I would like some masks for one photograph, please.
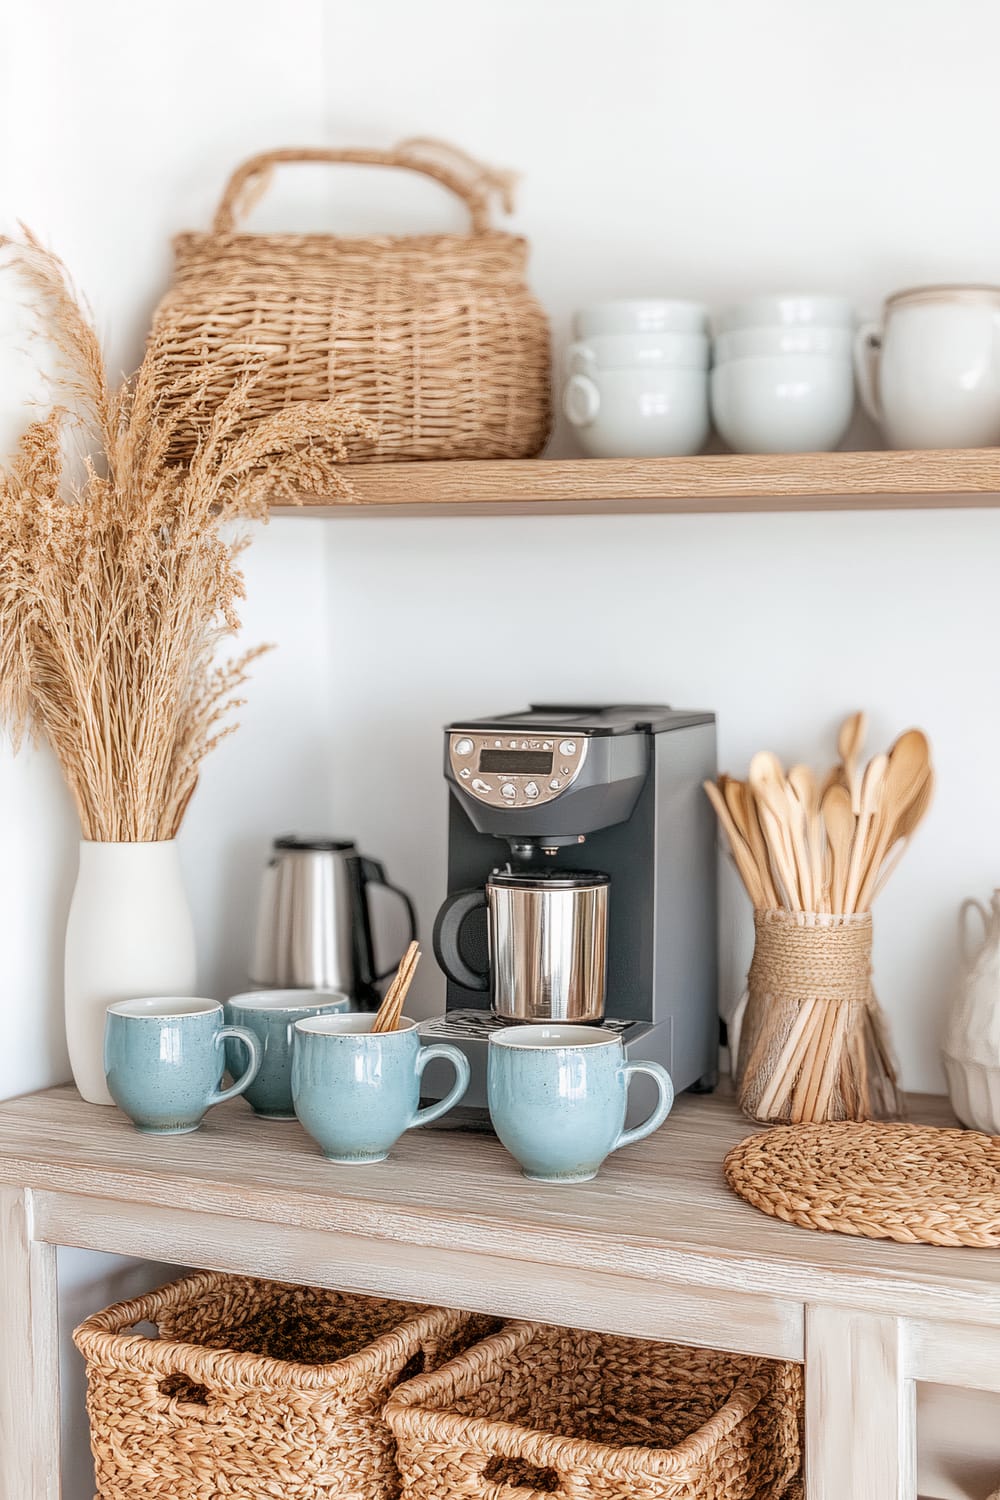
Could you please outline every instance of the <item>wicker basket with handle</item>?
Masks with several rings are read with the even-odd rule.
[[[394,1391],[384,1413],[396,1437],[404,1500],[531,1500],[555,1492],[563,1500],[775,1500],[791,1500],[800,1493],[802,1372],[795,1365],[620,1337],[528,1324],[512,1324],[433,1373],[419,1376]]]
[[[474,1339],[497,1328],[497,1321],[445,1310],[213,1273],[200,1273],[86,1319],[73,1335],[87,1362],[89,1414],[99,1500],[200,1500],[217,1495],[239,1500],[280,1495],[283,1500],[388,1500],[400,1493],[392,1437],[380,1414],[387,1395],[400,1380],[449,1359]],[[152,1339],[135,1326],[155,1323],[161,1336]]]
[[[226,187],[210,233],[183,233],[175,239],[176,280],[156,310],[151,338],[161,399],[166,409],[185,408],[184,422],[172,456],[186,458],[197,427],[251,369],[254,377],[240,398],[244,425],[298,400],[342,399],[377,425],[376,441],[352,453],[352,460],[527,458],[541,450],[550,429],[550,356],[547,318],[526,285],[526,241],[490,227],[491,196],[501,190],[509,204],[509,180],[440,142],[413,141],[391,150],[296,148],[269,151],[238,167]],[[294,162],[368,165],[408,169],[431,177],[466,201],[471,221],[469,234],[358,237],[239,233],[237,219],[266,184],[274,166]]]

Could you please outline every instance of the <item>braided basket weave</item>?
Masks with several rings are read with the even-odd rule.
[[[300,400],[340,399],[376,424],[376,441],[351,455],[352,460],[520,458],[539,453],[550,429],[550,356],[547,318],[526,285],[526,241],[490,227],[490,194],[501,191],[510,209],[509,179],[436,142],[414,141],[389,150],[278,149],[252,158],[237,169],[225,190],[210,233],[185,233],[175,238],[175,283],[157,308],[150,341],[160,399],[166,412],[185,408],[172,459],[188,457],[198,428],[249,369],[257,372],[240,398],[242,426]],[[429,176],[465,200],[472,220],[470,234],[359,237],[239,233],[236,220],[266,183],[273,166],[290,162],[343,163],[404,168]]]
[[[390,1500],[400,1492],[393,1440],[380,1415],[387,1395],[398,1382],[422,1369],[432,1369],[499,1325],[495,1321],[445,1310],[204,1272],[106,1310],[85,1321],[73,1335],[87,1361],[89,1414],[99,1500],[198,1500],[224,1495],[230,1500],[279,1496],[285,1500]],[[142,1322],[158,1325],[159,1340],[132,1330]]]
[[[794,1365],[620,1337],[528,1324],[512,1324],[434,1373],[415,1378],[392,1394],[384,1414],[396,1437],[404,1500],[522,1500],[556,1491],[562,1500],[784,1500],[800,1493],[802,1372]]]

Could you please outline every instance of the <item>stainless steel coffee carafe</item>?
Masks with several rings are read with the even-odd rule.
[[[607,926],[609,877],[601,872],[542,869],[535,871],[493,871],[482,888],[454,893],[440,910],[434,930],[434,950],[441,968],[453,982],[470,990],[489,991],[494,1015],[513,1024],[551,1021],[596,1022],[604,1017],[607,967]],[[462,928],[473,912],[486,906],[490,969],[481,972],[471,966],[461,952]]]
[[[378,1004],[377,982],[393,972],[417,928],[411,898],[387,880],[381,863],[360,855],[353,841],[290,835],[274,840],[272,856],[264,872],[250,975],[252,983],[263,988],[306,988],[339,990],[350,994],[359,1009]]]

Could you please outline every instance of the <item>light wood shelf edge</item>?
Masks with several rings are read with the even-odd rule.
[[[359,515],[737,513],[855,509],[990,508],[1000,507],[1000,449],[828,453],[785,455],[712,455],[689,458],[466,461],[354,465],[348,474],[355,493],[349,502],[328,496],[304,497],[300,506],[275,506],[275,512],[352,516]]]

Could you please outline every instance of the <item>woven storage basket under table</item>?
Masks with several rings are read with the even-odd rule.
[[[400,1492],[393,1439],[382,1418],[383,1402],[396,1384],[423,1369],[431,1370],[498,1326],[497,1321],[447,1310],[204,1272],[106,1310],[85,1321],[73,1335],[87,1361],[89,1414],[99,1500],[202,1500],[223,1496],[238,1500],[390,1500]],[[156,1324],[158,1340],[135,1330],[141,1324]]]
[[[778,1500],[796,1495],[801,1465],[802,1372],[794,1364],[532,1324],[512,1324],[436,1371],[405,1383],[390,1398],[384,1414],[396,1437],[405,1500],[522,1500],[555,1492],[566,1500]]]
[[[529,458],[542,450],[551,426],[550,344],[547,318],[526,284],[526,241],[490,226],[490,195],[501,192],[509,209],[509,179],[438,142],[414,141],[385,152],[369,150],[281,149],[262,154],[238,167],[227,187],[210,233],[186,233],[175,238],[175,282],[155,312],[150,344],[163,418],[176,418],[171,458],[189,458],[198,430],[249,369],[255,372],[241,399],[240,427],[302,400],[340,399],[376,425],[376,441],[351,449],[350,460]],[[403,168],[430,176],[465,200],[472,220],[469,234],[353,236],[239,233],[236,220],[276,165],[289,162],[342,163]]]

